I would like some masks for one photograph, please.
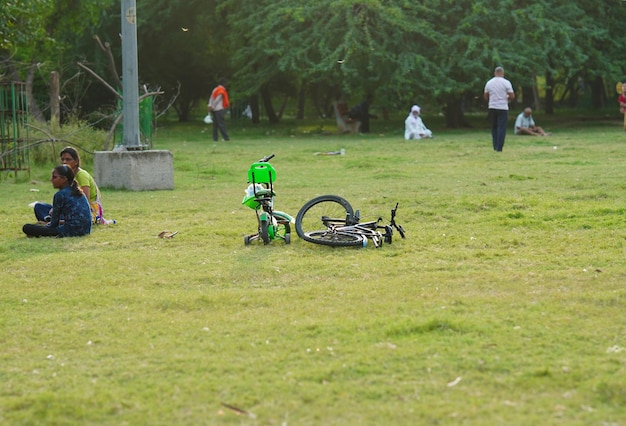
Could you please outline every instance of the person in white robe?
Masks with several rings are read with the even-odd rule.
[[[413,105],[409,114],[405,121],[405,139],[407,140],[429,138],[433,137],[432,131],[427,128],[423,122],[420,116],[421,112],[421,108],[417,105]]]

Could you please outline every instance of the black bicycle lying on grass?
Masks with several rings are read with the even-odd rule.
[[[405,239],[405,233],[401,225],[396,224],[395,220],[398,204],[391,210],[391,220],[386,226],[380,223],[384,221],[380,216],[376,221],[360,222],[360,214],[359,209],[355,212],[349,202],[340,196],[332,195],[324,195],[315,198],[306,203],[297,214],[295,225],[298,236],[308,242],[337,247],[344,246],[367,247],[368,240],[372,240],[375,247],[379,247],[384,243],[391,244],[394,229],[398,231],[401,237]]]

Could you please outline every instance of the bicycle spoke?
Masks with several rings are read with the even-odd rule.
[[[349,203],[344,199],[340,197],[331,195],[326,195],[315,198],[304,205],[299,212],[296,219],[296,231],[301,238],[307,240],[306,234],[315,231],[325,231],[331,223],[345,223],[346,219],[353,217],[353,210]]]
[[[365,247],[367,243],[367,239],[361,235],[355,233],[343,232],[321,231],[313,231],[305,234],[307,241],[319,244],[337,247],[344,246],[352,246],[356,247],[361,246]]]

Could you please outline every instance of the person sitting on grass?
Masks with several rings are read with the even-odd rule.
[[[413,105],[409,114],[405,121],[405,139],[407,140],[429,138],[433,137],[432,131],[427,128],[423,122],[420,116],[421,112],[421,108],[417,105]]]
[[[29,237],[38,237],[45,236],[64,237],[81,236],[90,234],[92,222],[90,206],[85,195],[74,178],[74,173],[70,167],[66,165],[60,165],[53,169],[50,180],[54,188],[58,189],[53,198],[52,216],[48,223],[26,224],[23,227],[23,232]]]
[[[535,122],[532,116],[532,110],[530,107],[526,107],[523,112],[518,115],[515,124],[514,134],[519,135],[544,136],[552,135],[551,133],[547,133],[540,127],[536,126]]]
[[[93,177],[85,170],[80,167],[80,157],[76,149],[68,146],[61,151],[60,156],[61,163],[70,167],[74,173],[75,179],[89,201],[92,213],[92,219],[94,223],[105,223],[99,189]],[[52,206],[46,203],[38,202],[34,204],[34,213],[38,221],[45,221],[49,220],[52,214],[51,210]]]

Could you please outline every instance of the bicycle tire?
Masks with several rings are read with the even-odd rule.
[[[354,210],[348,201],[340,196],[332,195],[322,195],[311,200],[304,204],[298,213],[296,219],[295,226],[298,236],[306,241],[318,243],[314,241],[306,234],[315,231],[322,231],[326,232],[327,227],[322,220],[323,215],[324,216],[345,221],[346,219],[353,218],[354,214]]]
[[[270,240],[269,232],[268,227],[269,225],[267,220],[261,220],[260,225],[259,234],[264,244],[265,245],[269,244]]]
[[[291,230],[291,222],[288,218],[276,213],[271,213],[276,223],[275,237],[282,238],[286,235],[290,234]]]
[[[361,235],[348,232],[336,231],[338,232],[325,231],[319,230],[321,231],[312,231],[305,234],[305,240],[312,243],[336,247],[365,247],[367,244],[367,238]]]
[[[288,219],[278,215],[272,215],[276,221],[274,239],[283,239],[287,245],[290,243],[291,223]]]

